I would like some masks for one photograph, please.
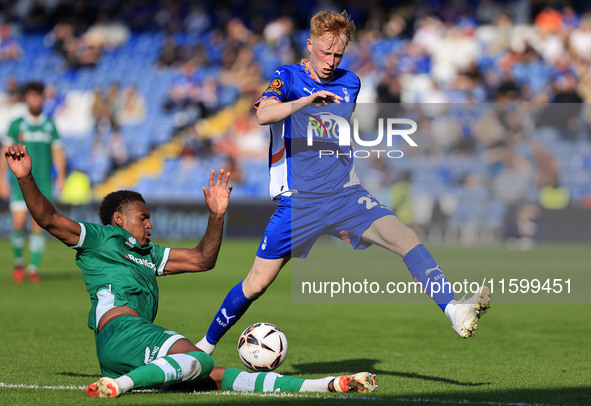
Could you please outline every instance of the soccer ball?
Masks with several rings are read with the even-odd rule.
[[[272,324],[268,323],[256,323],[244,330],[239,339],[237,348],[239,356],[244,365],[254,371],[272,371],[281,365],[284,361],[287,355],[288,349],[288,343],[285,335],[279,328]]]

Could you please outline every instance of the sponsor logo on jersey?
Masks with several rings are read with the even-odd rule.
[[[135,238],[132,236],[133,237],[129,237],[129,238],[125,243],[128,247],[133,248],[137,242]]]
[[[264,250],[266,249],[267,245],[267,236],[265,236],[263,240],[263,242],[261,246],[261,249]]]
[[[351,99],[350,96],[349,92],[348,92],[347,88],[343,87],[342,89],[344,94],[344,98],[345,102],[349,103]]]
[[[151,269],[155,269],[155,264],[142,258],[137,258],[131,254],[130,254],[125,253],[125,258],[130,260],[140,265],[146,266],[147,267]]]
[[[18,137],[20,142],[32,142],[51,143],[51,135],[47,133],[39,131],[34,131],[32,132],[28,131],[20,132]]]
[[[343,117],[327,112],[322,112],[314,115],[307,114],[308,118],[307,135],[307,146],[313,146],[313,140],[334,141],[339,141],[343,132],[341,129],[349,130],[348,120]],[[350,142],[346,144],[338,143],[342,146],[351,146]]]
[[[315,87],[310,90],[306,87],[303,87],[303,90],[307,92],[311,95],[312,95],[315,89]]]

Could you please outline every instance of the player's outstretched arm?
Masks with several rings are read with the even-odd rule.
[[[220,248],[222,240],[224,217],[227,208],[232,187],[229,183],[230,177],[230,173],[224,174],[223,168],[219,173],[216,181],[215,171],[211,170],[209,181],[209,188],[202,188],[209,211],[209,218],[206,232],[197,246],[191,249],[171,249],[169,259],[163,274],[170,274],[188,272],[197,272],[210,270],[215,266]]]
[[[61,241],[70,246],[77,245],[81,229],[79,224],[59,213],[52,204],[40,191],[36,184],[31,172],[32,166],[32,160],[23,144],[17,144],[6,148],[5,155],[7,165],[16,176],[28,208],[33,218],[39,225]]]
[[[332,103],[339,103],[344,98],[326,90],[322,90],[294,101],[288,102],[280,102],[274,99],[267,99],[260,102],[256,114],[259,125],[266,125],[275,123],[285,119],[296,112],[309,105],[316,104],[326,105]]]

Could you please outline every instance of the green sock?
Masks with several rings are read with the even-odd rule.
[[[209,354],[195,351],[185,354],[174,354],[159,358],[144,366],[139,367],[130,372],[126,375],[133,380],[134,385],[133,389],[152,388],[176,382],[202,379],[208,376],[213,369],[213,360]],[[197,361],[199,365],[194,362]]]
[[[283,392],[298,392],[306,379],[288,376],[284,376],[273,372],[252,373],[232,368],[227,368],[224,372],[222,379],[222,390],[244,391],[255,392],[273,392],[276,390]]]
[[[23,263],[22,254],[25,243],[25,232],[22,230],[12,230],[10,235],[10,239],[12,247],[15,260],[15,266],[22,266]]]
[[[43,254],[45,250],[45,236],[41,233],[34,233],[29,236],[30,258],[30,264],[34,269],[38,268],[40,262]]]

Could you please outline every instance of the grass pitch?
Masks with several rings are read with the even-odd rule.
[[[464,341],[455,335],[447,319],[434,304],[401,305],[291,304],[289,269],[284,269],[275,282],[219,344],[213,358],[217,365],[242,368],[235,347],[240,332],[253,322],[265,321],[277,324],[288,336],[289,352],[286,362],[276,372],[312,378],[366,370],[377,373],[379,388],[375,393],[343,396],[328,394],[276,395],[247,395],[219,392],[197,393],[132,393],[115,400],[87,399],[80,388],[99,378],[93,332],[86,327],[89,300],[80,272],[74,263],[74,251],[50,239],[42,268],[43,283],[15,285],[11,279],[11,251],[7,240],[0,240],[3,263],[0,278],[0,294],[2,351],[0,357],[0,404],[93,404],[97,402],[124,404],[183,404],[264,403],[311,404],[346,403],[482,405],[527,405],[591,404],[591,305],[495,305],[483,319],[476,337]],[[156,323],[178,332],[195,341],[202,337],[226,292],[246,275],[256,250],[257,240],[225,240],[216,270],[201,274],[171,276],[160,279],[160,308]],[[445,247],[431,250],[444,267],[467,273],[476,266],[494,269],[501,259],[507,261],[507,252],[501,248],[460,249]],[[576,258],[574,266],[589,266],[589,247],[538,247],[518,256],[524,265],[533,268],[547,266],[549,256],[556,258],[566,273],[571,258]],[[407,272],[400,260],[399,273]]]

